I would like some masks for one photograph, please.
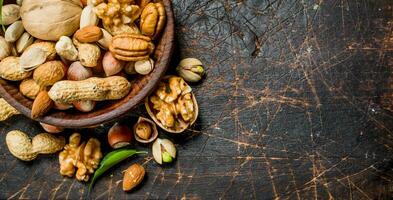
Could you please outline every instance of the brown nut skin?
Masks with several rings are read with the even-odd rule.
[[[164,27],[166,22],[166,15],[164,6],[162,2],[157,2],[159,3],[150,3],[145,6],[141,14],[140,29],[143,35],[144,35],[148,36],[154,40],[157,39]]]
[[[125,61],[132,61],[147,60],[152,52],[153,53],[155,47],[150,38],[142,35],[136,34],[121,34],[113,37],[109,49],[115,58]]]
[[[97,26],[91,25],[78,30],[78,32],[77,30],[74,36],[79,42],[86,43],[91,43],[96,42],[102,38],[103,34],[101,29]]]
[[[132,140],[132,133],[130,129],[127,126],[123,125],[118,124],[120,123],[115,123],[110,129],[108,132],[108,142],[111,147],[115,149],[120,148],[126,146],[130,144]]]
[[[145,174],[145,170],[142,165],[137,164],[133,164],[124,172],[123,181],[123,191],[129,191],[131,190],[141,183],[144,178]]]

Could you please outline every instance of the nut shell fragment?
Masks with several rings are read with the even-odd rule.
[[[20,112],[10,105],[2,98],[0,98],[0,121],[4,121],[11,117],[11,116],[15,115],[20,114]]]

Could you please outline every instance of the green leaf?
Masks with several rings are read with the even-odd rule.
[[[99,178],[108,170],[115,165],[132,156],[136,154],[144,154],[148,153],[143,151],[139,152],[133,149],[121,149],[110,152],[106,155],[102,160],[99,167],[95,172],[89,187],[89,192],[90,192],[98,178]]]

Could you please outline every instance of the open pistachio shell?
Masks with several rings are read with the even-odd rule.
[[[151,120],[143,117],[139,117],[138,121],[137,122],[134,126],[133,128],[134,136],[137,141],[141,143],[150,143],[154,141],[156,139],[158,135],[158,131],[155,123]],[[152,132],[149,139],[145,140],[145,139],[139,137],[136,133],[136,129],[138,124],[143,122],[145,122],[149,123],[152,130]]]
[[[194,111],[194,115],[192,119],[188,122],[186,122],[180,119],[179,121],[179,125],[175,127],[170,128],[165,126],[157,119],[156,114],[157,116],[157,111],[153,108],[153,104],[149,101],[150,97],[149,95],[149,97],[145,99],[145,106],[147,111],[149,115],[157,125],[161,127],[164,130],[171,133],[181,133],[194,124],[198,117],[199,111],[199,109],[197,101],[194,94],[192,93],[191,88],[190,90],[184,91],[183,92],[191,93],[191,96],[193,101]],[[174,76],[166,76],[161,80],[164,81]]]
[[[172,158],[176,158],[176,148],[173,143],[169,140],[167,139],[163,139],[157,138],[157,140],[153,143],[152,147],[152,151],[153,157],[157,163],[162,164],[163,160],[162,155],[164,149]]]

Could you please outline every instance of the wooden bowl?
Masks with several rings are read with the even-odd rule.
[[[126,114],[145,99],[153,90],[165,73],[169,65],[174,46],[174,20],[171,2],[170,0],[162,0],[165,6],[167,18],[166,26],[157,45],[153,56],[156,62],[154,70],[148,75],[142,76],[138,76],[130,80],[132,81],[132,88],[129,94],[122,99],[115,101],[109,101],[99,102],[94,111],[87,113],[83,113],[74,109],[72,109],[65,111],[59,111],[52,109],[50,113],[44,117],[36,119],[38,121],[56,126],[68,128],[81,128],[97,126],[97,125],[114,120]],[[19,82],[13,82],[0,79],[0,96],[27,117],[31,117],[31,109],[33,101],[25,97],[18,90]],[[6,0],[4,4],[15,3],[15,1],[8,1]]]

